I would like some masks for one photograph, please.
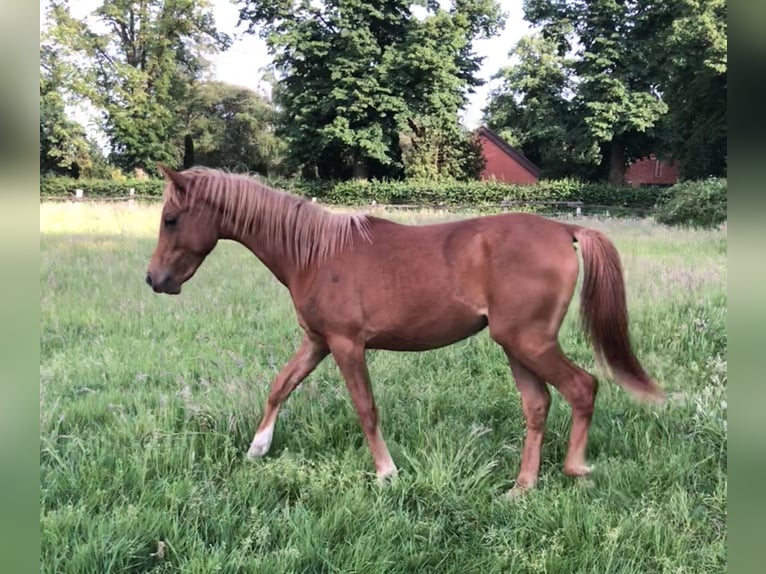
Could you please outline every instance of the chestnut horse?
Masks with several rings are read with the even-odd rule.
[[[180,172],[159,165],[167,180],[158,243],[149,264],[146,281],[157,293],[178,294],[220,239],[237,241],[250,250],[289,291],[304,335],[300,348],[274,379],[261,420],[248,451],[248,458],[264,456],[269,451],[280,405],[329,353],[336,361],[355,405],[380,481],[398,473],[380,429],[364,350],[424,351],[452,344],[489,327],[490,337],[503,348],[521,397],[527,432],[515,492],[532,488],[537,482],[544,429],[550,402],[548,382],[569,402],[572,412],[570,439],[563,469],[569,476],[583,476],[589,472],[584,453],[597,390],[596,378],[568,360],[558,344],[558,332],[576,287],[579,264],[574,242],[580,245],[584,270],[581,303],[582,323],[600,359],[610,368],[617,382],[640,399],[660,401],[664,394],[643,369],[630,347],[624,283],[619,255],[612,243],[599,231],[530,214],[499,214],[430,225],[410,226],[375,217],[332,213],[309,201],[265,186],[255,179],[200,167]]]

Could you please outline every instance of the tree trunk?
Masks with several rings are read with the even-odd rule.
[[[625,176],[626,164],[625,150],[622,141],[616,136],[612,139],[610,148],[609,177],[609,183],[616,185],[623,185]]]
[[[190,134],[186,134],[184,138],[184,150],[183,165],[183,169],[188,169],[194,166],[195,161],[194,156],[194,144],[192,136]]]
[[[353,178],[356,179],[366,180],[368,177],[368,172],[367,163],[365,159],[357,152],[356,152],[354,156],[353,173]]]

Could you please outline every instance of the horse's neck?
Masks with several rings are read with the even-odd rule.
[[[231,240],[239,243],[251,251],[272,273],[280,282],[289,287],[289,281],[294,271],[294,264],[283,254],[278,253],[273,249],[268,247],[268,242],[261,237],[259,233],[251,231],[235,229],[232,225],[227,225],[222,223],[220,226],[219,235],[221,239]],[[256,223],[256,230],[259,226]]]

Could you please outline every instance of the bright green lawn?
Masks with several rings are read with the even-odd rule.
[[[648,222],[588,222],[608,232],[621,251],[627,274],[632,333],[639,358],[673,396],[672,404],[658,410],[637,405],[617,386],[602,381],[588,452],[597,470],[591,482],[568,479],[561,471],[569,428],[569,407],[554,391],[538,490],[513,502],[502,499],[517,471],[525,428],[519,398],[501,351],[485,333],[444,349],[423,353],[370,352],[369,362],[384,432],[401,475],[390,487],[379,489],[372,478],[373,464],[336,365],[327,359],[283,407],[270,455],[249,464],[244,459],[272,379],[294,350],[301,337],[286,291],[244,247],[221,243],[179,297],[156,296],[143,282],[159,218],[159,206],[42,204],[41,213],[41,571],[53,573],[158,572],[413,572],[722,573],[726,566],[726,230],[699,232],[663,229]],[[593,354],[578,330],[576,301],[560,335],[563,347],[576,362],[593,371]]]

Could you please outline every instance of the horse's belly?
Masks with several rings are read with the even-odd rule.
[[[487,326],[487,318],[482,315],[464,313],[453,313],[430,319],[422,317],[414,318],[410,321],[405,320],[394,322],[371,333],[367,340],[366,348],[399,351],[421,351],[443,347],[454,343],[476,334]]]

